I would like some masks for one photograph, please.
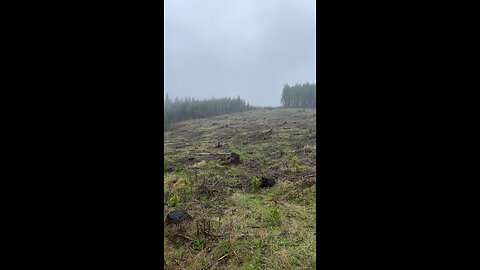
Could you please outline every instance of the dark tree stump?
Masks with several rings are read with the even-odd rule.
[[[240,156],[239,155],[235,153],[231,153],[227,160],[222,164],[224,165],[228,165],[230,164],[237,165],[241,163],[240,158]]]
[[[241,163],[240,161],[240,157],[239,155],[235,153],[231,153],[231,155],[229,159],[229,162],[232,164],[237,165]]]
[[[167,215],[166,222],[164,222],[168,225],[172,225],[181,223],[187,221],[192,221],[193,219],[187,212],[186,210],[176,210],[171,212]]]
[[[261,177],[261,183],[260,187],[273,187],[271,186],[275,185],[276,181],[274,177]]]

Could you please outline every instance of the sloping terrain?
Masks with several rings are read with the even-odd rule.
[[[164,217],[173,210],[185,209],[192,218],[173,225],[164,225],[164,243],[165,269],[314,269],[316,264],[315,244],[316,232],[316,200],[316,109],[291,109],[276,108],[257,110],[177,123],[165,134],[164,149],[164,167],[167,172],[164,176]],[[262,180],[270,183],[274,186],[262,186]]]

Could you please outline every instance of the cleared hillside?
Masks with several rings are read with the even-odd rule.
[[[314,269],[316,264],[315,244],[316,224],[315,218],[316,166],[316,109],[289,109],[277,108],[248,111],[205,119],[184,121],[176,124],[165,134],[164,149],[165,168],[168,172],[164,176],[164,218],[171,210],[186,209],[193,219],[178,225],[164,226],[165,269]],[[276,180],[272,187],[258,187],[263,178]],[[237,164],[236,153],[241,160]]]

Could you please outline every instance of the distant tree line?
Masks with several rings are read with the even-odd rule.
[[[211,117],[224,114],[245,111],[251,109],[250,105],[238,96],[237,98],[224,98],[216,99],[214,98],[202,100],[198,100],[189,97],[182,99],[175,98],[172,102],[167,93],[164,103],[164,129],[170,124],[185,120],[192,119]]]
[[[311,84],[307,83],[302,85],[298,84],[293,85],[295,86],[290,86],[286,83],[284,86],[281,99],[281,102],[284,107],[316,107],[316,84]]]

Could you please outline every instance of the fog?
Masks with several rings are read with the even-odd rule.
[[[253,106],[279,106],[282,89],[285,83],[293,84],[297,83],[316,82],[316,47],[315,0],[165,0],[164,43],[164,96],[167,91],[171,98],[188,96],[198,98],[242,97]]]

